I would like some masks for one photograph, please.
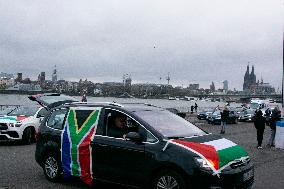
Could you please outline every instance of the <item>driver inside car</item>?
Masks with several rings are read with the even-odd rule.
[[[108,136],[116,138],[125,138],[126,134],[128,133],[128,129],[126,125],[127,119],[125,115],[121,114],[117,114],[117,115],[109,117],[109,121],[108,128],[109,126],[108,132]]]

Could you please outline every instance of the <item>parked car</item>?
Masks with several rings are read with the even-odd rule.
[[[40,126],[39,135],[36,146],[35,159],[42,168],[46,178],[51,181],[59,181],[62,177],[66,178],[74,176],[79,177],[86,183],[91,185],[98,181],[110,182],[127,186],[151,188],[159,189],[164,188],[180,189],[191,188],[251,188],[254,182],[254,167],[246,151],[235,143],[219,136],[206,133],[184,119],[164,109],[148,105],[138,104],[94,103],[71,103],[61,105],[50,110]],[[113,116],[121,114],[126,119],[125,126],[129,132],[124,136],[114,138],[111,134]]]
[[[238,120],[239,118],[239,121],[246,122],[252,122],[253,120],[253,118],[255,114],[255,110],[251,109],[247,109],[243,111],[240,113]]]
[[[47,111],[45,108],[36,106],[19,106],[6,115],[0,117],[0,140],[21,140],[25,144],[29,144],[33,141],[35,141],[35,136],[39,126],[40,122],[40,118],[44,116]]]
[[[197,118],[200,120],[206,120],[209,114],[213,112],[213,110],[206,110],[201,112],[200,111],[197,115]]]
[[[30,96],[29,97],[30,100],[34,101],[34,99],[38,99],[37,102],[41,105],[24,106],[20,106],[16,108],[10,112],[6,115],[0,117],[0,140],[16,140],[21,141],[25,144],[30,144],[35,140],[38,130],[40,123],[48,111],[53,106],[49,106],[50,104],[57,105],[61,103],[75,102],[79,100],[74,99],[76,98],[55,93],[48,93],[44,94],[41,94]]]
[[[208,122],[209,124],[220,125],[221,123],[221,112],[219,111],[215,111],[214,113],[209,116],[208,117]],[[236,111],[232,110],[229,110],[229,116],[227,122],[229,124],[237,124],[238,122],[238,117],[239,117]]]

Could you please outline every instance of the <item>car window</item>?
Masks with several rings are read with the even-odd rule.
[[[205,132],[200,129],[184,119],[174,114],[164,110],[161,110],[157,111],[138,111],[134,113],[141,118],[156,130],[156,131],[160,133],[165,137],[171,138],[172,137],[188,137],[196,135],[202,135],[206,134]]]
[[[157,142],[158,141],[157,138],[155,138],[153,134],[148,131],[147,132],[146,142],[153,143]]]
[[[136,120],[125,114],[114,110],[107,110],[105,111],[104,120],[104,127],[103,135],[106,136],[117,138],[123,138],[123,135],[128,133],[131,132],[137,132],[141,134],[144,142],[153,143],[158,141],[158,140],[151,132],[147,130],[136,121]],[[124,125],[125,128],[121,130],[116,128],[115,121],[116,117],[120,117],[120,119],[122,115],[122,121]]]
[[[122,138],[129,132],[138,132],[139,124],[134,120],[125,114],[114,110],[106,110],[104,120],[105,125],[104,126],[104,130],[103,135],[116,138]]]
[[[48,112],[46,108],[43,108],[38,112],[37,117],[45,117],[46,116]]]
[[[57,129],[62,130],[63,128],[63,126],[65,119],[67,111],[67,109],[59,109],[61,110],[57,110],[53,111],[48,120],[47,125],[49,127],[54,128],[52,129]]]

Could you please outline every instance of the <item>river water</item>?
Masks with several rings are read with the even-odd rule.
[[[221,107],[222,107],[227,103],[225,102],[214,102],[202,100],[194,101],[177,100],[157,99],[149,99],[129,98],[125,98],[103,97],[87,97],[88,102],[102,102],[131,103],[147,103],[155,105],[160,107],[167,108],[175,108],[183,112],[187,112],[190,111],[190,107],[196,103],[197,103],[199,111],[205,109],[214,108],[219,105]],[[28,95],[6,94],[0,94],[0,105],[25,105],[34,104],[34,102],[32,102],[28,99]],[[240,104],[235,103],[231,103],[231,106],[236,107],[236,106],[240,106]],[[78,96],[74,97],[79,100],[82,98]]]

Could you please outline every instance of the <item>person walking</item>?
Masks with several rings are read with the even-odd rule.
[[[270,120],[271,112],[270,108],[267,108],[265,112],[266,124],[269,125],[270,125]]]
[[[269,147],[273,147],[275,146],[275,142],[276,126],[276,122],[279,121],[280,121],[281,116],[281,112],[278,107],[275,107],[272,111],[270,122],[271,134],[268,145]]]
[[[196,113],[197,111],[198,106],[196,102],[194,107],[195,111]]]
[[[263,115],[261,110],[257,110],[255,116],[254,121],[254,125],[257,131],[257,140],[258,144],[257,148],[260,149],[262,149],[262,145],[263,135],[264,132],[266,119],[261,115]]]
[[[191,114],[193,114],[194,108],[193,104],[191,107]]]
[[[83,94],[81,101],[82,102],[87,102],[86,94]]]
[[[227,107],[228,106],[225,106],[223,111],[221,113],[221,130],[220,134],[225,134],[225,129],[229,116],[229,111]]]

